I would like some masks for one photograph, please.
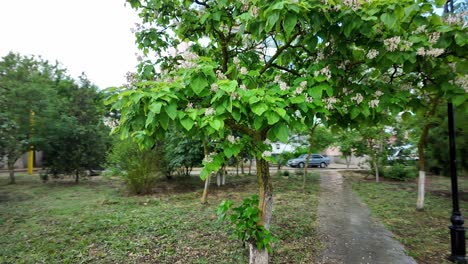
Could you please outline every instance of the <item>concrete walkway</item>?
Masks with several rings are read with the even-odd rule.
[[[403,246],[393,238],[393,235],[380,224],[372,219],[368,207],[362,203],[357,195],[353,193],[350,185],[344,182],[342,177],[337,170],[329,170],[321,172],[321,191],[318,210],[319,230],[321,241],[324,247],[322,254],[318,259],[318,263],[336,263],[357,264],[361,263],[384,264],[405,264],[416,263],[413,259],[405,254]]]

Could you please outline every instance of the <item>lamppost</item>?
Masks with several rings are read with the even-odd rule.
[[[448,259],[456,263],[468,263],[466,253],[465,232],[464,221],[460,211],[459,204],[458,190],[457,173],[456,151],[455,140],[455,133],[454,118],[453,105],[450,100],[447,105],[448,115],[449,148],[450,158],[450,170],[452,190],[452,214],[450,219],[452,224],[450,227],[451,247],[451,254]],[[449,14],[454,12],[454,0],[448,0],[444,7],[444,13]]]

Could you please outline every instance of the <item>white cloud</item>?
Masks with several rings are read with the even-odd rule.
[[[129,5],[124,6],[125,1],[107,0],[24,0],[22,1],[0,1],[0,56],[4,56],[10,51],[18,52],[24,55],[40,55],[44,58],[53,61],[57,60],[65,66],[74,78],[85,72],[90,80],[102,88],[122,85],[125,81],[125,72],[134,71],[137,64],[135,54],[137,50],[134,35],[129,31],[139,19]]]

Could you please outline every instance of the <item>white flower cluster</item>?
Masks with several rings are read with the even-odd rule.
[[[242,84],[238,87],[242,90],[247,91],[247,89],[246,85]]]
[[[307,94],[305,94],[305,102],[308,103],[312,103],[313,102],[313,98],[311,97]]]
[[[432,32],[434,33],[430,33],[429,36],[429,43],[434,44],[436,44],[438,41],[440,37],[440,32]]]
[[[427,25],[424,25],[420,26],[415,30],[411,33],[413,34],[415,34],[426,33],[427,31],[426,29]]]
[[[334,97],[330,97],[325,99],[324,98],[325,108],[329,110],[333,109],[333,105],[337,103],[339,101]]]
[[[319,71],[315,71],[314,73],[314,77],[315,76],[323,75],[327,77],[326,78],[328,81],[331,77],[331,72],[329,68],[329,65],[327,65],[327,66],[323,68]]]
[[[230,142],[231,144],[235,144],[241,139],[238,137],[236,137],[232,135],[229,135],[227,138],[228,142]]]
[[[380,100],[379,102],[379,99],[376,99],[369,101],[369,103],[368,103],[370,108],[376,108],[379,104]]]
[[[319,50],[317,53],[316,57],[314,58],[315,57],[310,57],[310,59],[314,61],[317,64],[318,63],[325,58],[323,51],[324,50]]]
[[[344,95],[346,95],[346,96],[351,94],[353,92],[352,89],[348,90],[348,88],[344,87],[342,91],[343,91]]]
[[[294,116],[298,118],[302,118],[302,115],[300,111],[298,110],[297,109],[294,113]]]
[[[214,93],[216,93],[219,89],[219,87],[217,83],[212,83],[210,87],[210,91]]]
[[[236,66],[239,66],[240,64],[240,59],[238,57],[234,57],[233,62]]]
[[[189,109],[193,109],[193,103],[192,102],[188,102],[186,108]]]
[[[466,75],[462,76],[456,78],[454,83],[458,86],[465,90],[465,92],[468,92],[468,76]]]
[[[217,77],[220,81],[221,80],[227,79],[227,78],[224,73],[220,70],[218,70],[216,71]]]
[[[232,100],[240,100],[241,97],[240,96],[237,92],[233,92],[231,95]]]
[[[400,51],[406,51],[411,50],[409,49],[413,46],[413,42],[405,40],[402,40],[401,43],[400,47]]]
[[[373,59],[378,56],[379,53],[380,52],[374,49],[370,49],[372,50],[369,50],[366,56],[369,59]]]
[[[363,94],[358,93],[357,92],[355,96],[351,98],[351,101],[354,101],[358,104],[360,104],[363,100],[364,99],[362,95]]]
[[[401,90],[405,91],[409,91],[413,89],[412,85],[407,83],[406,83],[400,86],[400,88]]]
[[[401,41],[401,40],[400,36],[394,36],[396,37],[389,38],[384,40],[384,44],[386,49],[391,52],[395,51],[398,47],[398,46]]]
[[[272,143],[271,142],[268,138],[264,140],[264,144],[268,146]]]
[[[350,7],[351,9],[355,11],[361,7],[361,2],[360,4],[359,0],[344,0],[343,3],[346,6]]]
[[[206,155],[204,159],[205,163],[209,163],[213,162],[213,157],[218,154],[215,152],[213,152],[208,155]]]
[[[377,97],[381,97],[384,93],[382,91],[378,90],[373,94]]]
[[[248,71],[246,67],[242,67],[240,70],[240,72],[243,76],[244,75],[248,74]]]
[[[210,116],[215,115],[216,112],[215,109],[211,108],[213,107],[208,107],[205,111],[205,116]]]
[[[186,51],[181,54],[182,56],[182,58],[179,68],[184,68],[186,69],[195,67],[197,65],[198,55],[195,54],[191,52]]]
[[[452,71],[456,72],[457,70],[457,66],[456,62],[451,62],[453,63],[448,63],[448,65],[452,70]]]
[[[422,46],[420,49],[419,47],[416,53],[417,55],[422,56],[434,57],[435,58],[443,54],[444,53],[444,49],[438,48],[431,48],[427,50],[425,50]]]
[[[289,89],[290,87],[285,82],[281,81],[281,79],[280,75],[276,75],[274,79],[274,83],[275,83],[279,84],[280,90],[285,91]]]
[[[346,61],[341,62],[338,66],[339,69],[346,70],[346,66],[351,62],[348,60],[344,60]]]
[[[136,80],[136,74],[131,72],[127,72],[125,75],[127,83],[130,84],[134,84]]]
[[[255,19],[256,17],[257,19],[258,15],[259,10],[257,6],[253,6],[251,10],[252,15]]]
[[[456,14],[452,14],[444,19],[445,23],[449,24],[450,25],[461,25],[463,28],[467,26],[466,25],[465,16],[467,16],[467,12],[465,11],[466,12],[461,12]]]
[[[262,157],[266,158],[267,157],[271,157],[272,156],[272,152],[267,150],[262,153]]]

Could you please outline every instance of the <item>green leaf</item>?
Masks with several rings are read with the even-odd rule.
[[[278,112],[279,116],[283,118],[286,114],[286,110],[285,110],[282,108],[275,108],[273,109],[277,114]]]
[[[161,102],[154,102],[150,104],[149,109],[150,111],[156,113],[154,114],[159,114],[161,112],[162,104]]]
[[[383,13],[380,18],[383,23],[390,29],[393,28],[397,20],[395,16],[393,14],[389,13]]]
[[[172,103],[168,105],[164,108],[169,117],[173,120],[177,117],[177,107],[176,103],[172,102]]]
[[[287,36],[290,36],[294,29],[297,23],[297,16],[294,14],[288,13],[283,21],[283,26]]]
[[[265,113],[267,114],[266,115],[269,126],[270,125],[276,124],[280,119],[280,118],[276,113],[269,111]]]
[[[355,119],[360,113],[359,109],[356,107],[354,107],[351,111],[351,119]]]
[[[190,84],[193,91],[198,95],[200,95],[203,90],[207,87],[208,83],[208,82],[201,73],[194,78],[191,80],[191,84]]]
[[[168,115],[164,114],[160,114],[158,117],[159,123],[160,123],[162,128],[165,130],[167,130],[169,125],[169,119]]]
[[[275,25],[279,18],[279,11],[274,11],[268,15],[267,23],[266,24],[265,31],[269,32]]]
[[[260,102],[262,103],[258,103],[252,106],[252,112],[254,112],[257,116],[261,116],[264,112],[268,110],[268,105],[264,104],[266,103]]]
[[[224,153],[227,158],[231,158],[234,154],[233,148],[229,147],[225,147],[223,150]]]
[[[210,120],[209,123],[210,126],[217,131],[219,131],[224,125],[223,121],[218,119],[212,119],[214,120]]]
[[[280,124],[275,125],[274,129],[276,138],[283,142],[287,142],[288,140],[289,134],[289,130],[286,124],[282,123],[278,123]]]
[[[454,106],[458,106],[463,104],[466,101],[467,97],[468,96],[462,95],[458,95],[453,97],[452,101],[454,105]]]
[[[194,123],[194,122],[191,118],[187,117],[183,118],[180,122],[183,127],[188,131],[193,127]]]
[[[237,81],[233,80],[222,80],[218,82],[219,86],[220,89],[224,91],[229,92],[229,93],[234,92],[237,86]]]

